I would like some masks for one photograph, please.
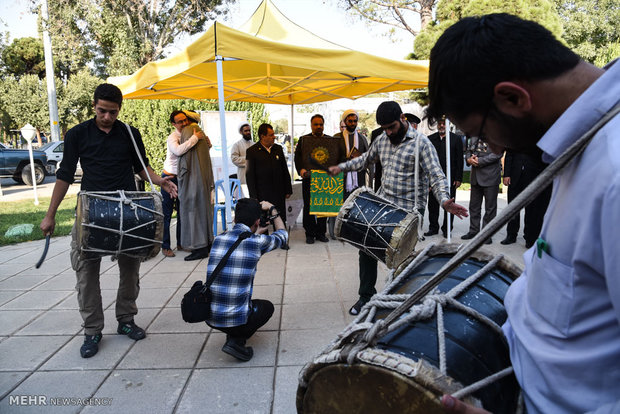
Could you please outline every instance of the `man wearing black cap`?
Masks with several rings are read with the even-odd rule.
[[[419,117],[410,113],[406,113],[404,114],[407,120],[412,127],[417,130],[419,125],[421,121]]]
[[[379,161],[385,168],[380,189],[377,194],[409,211],[416,210],[423,215],[428,185],[425,180],[419,180],[417,190],[414,185],[416,158],[416,140],[419,141],[419,155],[420,177],[428,175],[432,192],[444,209],[460,217],[467,217],[467,209],[457,204],[450,198],[448,185],[435,151],[429,140],[410,125],[398,104],[392,100],[379,104],[376,115],[377,122],[384,131],[363,155],[329,168],[330,173],[335,175],[343,171],[359,171]],[[376,293],[377,260],[361,251],[359,255],[360,278],[359,299],[348,312],[353,315],[357,315],[364,304]]]

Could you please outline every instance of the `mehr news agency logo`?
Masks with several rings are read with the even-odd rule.
[[[9,395],[9,405],[12,406],[111,406],[113,398],[107,397],[88,397],[84,398],[76,397],[50,397],[43,395]]]

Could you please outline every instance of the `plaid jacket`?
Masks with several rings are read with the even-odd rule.
[[[258,261],[262,255],[283,245],[288,241],[288,233],[284,230],[279,230],[270,235],[253,235],[242,241],[229,257],[225,265],[210,288],[212,293],[211,316],[207,321],[209,325],[216,327],[233,327],[243,325],[247,323],[250,307],[254,277],[256,273]],[[238,222],[231,230],[216,237],[211,249],[207,269],[207,281],[217,265],[242,232],[251,231],[249,227]]]
[[[417,198],[418,202],[417,207],[423,210],[425,208],[429,185],[440,205],[450,198],[448,184],[435,150],[428,138],[410,126],[403,141],[395,147],[390,141],[385,132],[373,141],[368,151],[359,157],[338,165],[343,171],[360,170],[366,168],[379,160],[383,168],[382,185],[378,191],[378,195],[409,211],[413,211],[415,207],[415,190],[414,186],[416,137],[420,142],[419,149],[420,154],[418,187]]]

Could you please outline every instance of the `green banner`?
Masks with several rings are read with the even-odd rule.
[[[338,213],[343,203],[343,172],[335,176],[330,176],[327,172],[319,170],[311,170],[310,192],[311,196],[310,203],[310,214],[321,216],[337,216]]]

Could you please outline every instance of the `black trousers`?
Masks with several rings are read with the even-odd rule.
[[[542,228],[545,213],[549,203],[552,191],[552,186],[551,184],[525,207],[524,226],[524,238],[528,244],[534,243],[538,237]],[[527,186],[537,176],[534,176],[529,179],[520,179],[516,185],[512,184],[508,186],[508,203],[512,202]],[[507,223],[507,237],[516,239],[520,226],[520,211]]]
[[[302,179],[302,193],[304,205],[303,208],[303,225],[307,238],[308,236],[315,237],[325,236],[326,228],[327,218],[318,218],[314,215],[310,215],[310,179]]]
[[[427,205],[429,213],[429,231],[435,232],[439,232],[439,216],[440,206],[431,191],[428,198],[428,205]],[[448,212],[444,209],[444,214],[443,223],[441,228],[443,232],[447,232],[447,220]],[[455,199],[456,193],[456,186],[452,185],[450,189],[450,197]],[[454,219],[454,215],[451,214],[451,230],[453,229]]]
[[[268,322],[274,313],[274,306],[269,300],[251,299],[251,311],[246,324],[234,327],[211,327],[222,332],[223,332],[232,337],[246,340],[252,336],[257,330]]]

